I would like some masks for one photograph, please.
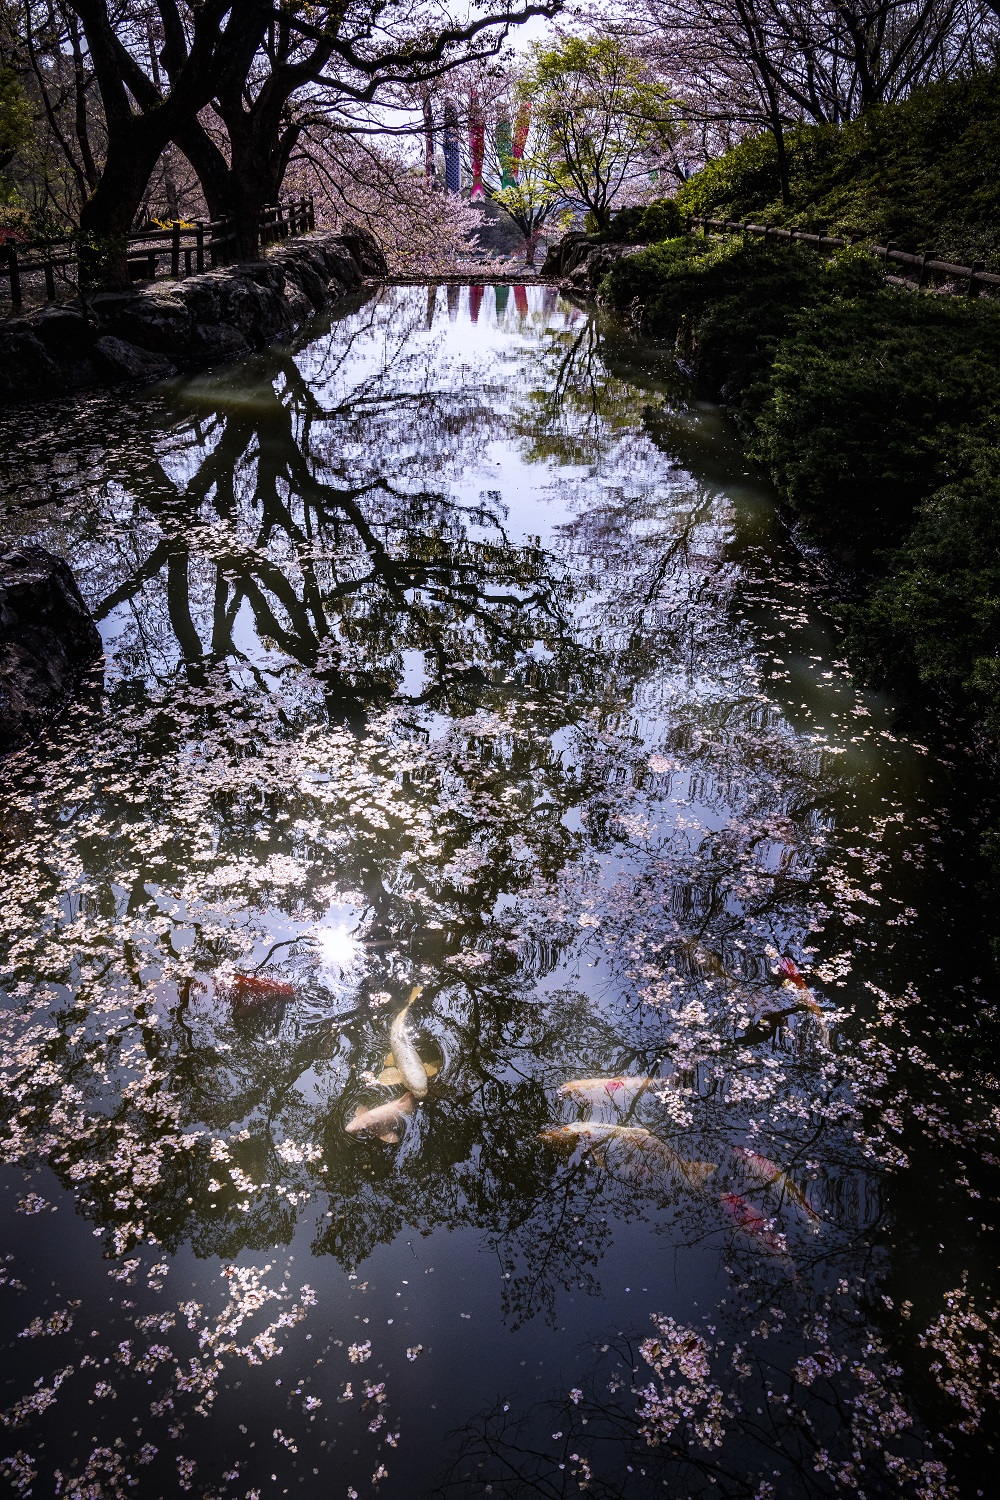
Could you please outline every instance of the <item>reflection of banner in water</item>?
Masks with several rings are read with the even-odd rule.
[[[445,182],[447,191],[458,194],[461,189],[461,166],[458,112],[453,99],[447,97],[444,102],[444,126],[443,137],[445,164]]]
[[[497,122],[495,139],[497,158],[501,174],[501,188],[507,188],[514,186],[516,181],[513,171],[513,152],[510,120],[508,115],[502,113]]]
[[[528,302],[526,288],[523,284],[514,286],[514,299],[516,311],[521,318],[526,317],[528,313]]]
[[[519,107],[516,118],[512,144],[513,176],[515,181],[519,181],[520,172],[523,161],[525,147],[529,130],[531,107],[529,102],[525,101]]]
[[[481,284],[470,286],[470,312],[471,320],[474,324],[478,322],[484,294],[484,286]]]
[[[507,308],[510,288],[506,285],[499,285],[495,287],[495,294],[496,310],[498,318],[505,313]]]
[[[429,91],[425,91],[422,107],[423,117],[423,127],[425,147],[425,178],[429,183],[434,177],[434,129],[432,105]]]
[[[471,188],[471,197],[473,201],[482,200],[484,196],[482,175],[485,139],[485,119],[477,90],[473,89],[470,98],[469,137],[472,181]]]

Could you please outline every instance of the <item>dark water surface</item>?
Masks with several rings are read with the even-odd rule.
[[[5,538],[37,538],[69,557],[106,636],[106,687],[2,768],[3,1102],[2,1472],[12,1493],[41,1496],[570,1496],[988,1495],[1000,1360],[993,1225],[998,1101],[990,1019],[994,982],[966,839],[948,815],[959,773],[898,727],[892,703],[852,685],[815,576],[795,552],[717,411],[689,403],[668,356],[540,289],[415,289],[355,301],[305,343],[123,403],[102,398],[6,419]],[[437,1072],[390,1142],[345,1131],[356,1111],[403,1095],[383,1074],[392,1020],[415,990],[410,1035]]]

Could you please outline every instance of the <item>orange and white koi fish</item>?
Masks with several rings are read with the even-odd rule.
[[[408,1092],[398,1098],[376,1107],[368,1108],[359,1107],[345,1127],[346,1133],[359,1134],[373,1134],[386,1143],[398,1144],[408,1115],[412,1113],[415,1101],[412,1094]]]
[[[781,1194],[795,1203],[814,1221],[821,1222],[821,1217],[809,1202],[803,1190],[774,1162],[762,1155],[744,1147],[736,1147],[733,1152],[744,1164],[748,1172],[765,1186],[777,1188]]]
[[[773,1253],[782,1255],[786,1253],[783,1237],[768,1229],[766,1219],[741,1195],[734,1193],[722,1193],[720,1197],[720,1202],[733,1220],[736,1227],[758,1241]]]

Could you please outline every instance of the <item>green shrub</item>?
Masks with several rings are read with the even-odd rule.
[[[827,263],[818,259],[815,252],[800,246],[766,245],[759,240],[736,238],[716,242],[687,237],[665,242],[614,264],[602,286],[602,295],[617,311],[637,313],[646,332],[678,341],[683,352],[707,392],[721,394],[744,428],[767,395],[767,383],[778,345],[788,336],[795,313],[826,298],[854,294],[877,287],[881,274],[871,258],[852,251]]]
[[[851,553],[863,567],[878,566],[907,533],[916,507],[954,472],[962,430],[1000,409],[1000,309],[988,304],[916,297],[906,292],[881,288],[861,297],[829,296],[798,312],[790,321],[790,332],[777,348],[768,379],[769,394],[758,416],[754,452],[767,466],[781,494],[802,517],[812,535]]]
[[[656,200],[644,208],[640,225],[640,242],[655,243],[671,239],[680,235],[683,229],[683,216],[674,199],[665,198]]]
[[[1000,432],[990,429],[960,445],[955,460],[968,470],[965,478],[936,490],[918,509],[913,531],[893,560],[892,572],[852,614],[850,645],[870,681],[899,683],[912,696],[934,694],[967,709],[981,721],[994,738],[1000,737]]]
[[[585,226],[590,236],[608,243],[624,243],[637,244],[650,243],[680,235],[683,227],[683,217],[675,202],[671,199],[658,199],[647,205],[634,205],[620,210],[614,214],[607,230],[602,233],[598,232],[593,215],[588,215]]]
[[[867,237],[881,243],[891,240],[913,251],[931,249],[966,264],[977,257],[1000,262],[1000,70],[985,70],[967,78],[919,90],[902,103],[873,108],[847,126],[803,126],[785,132],[791,191],[791,205],[781,204],[774,137],[767,133],[743,142],[690,179],[678,190],[677,203],[682,214],[754,220]]]

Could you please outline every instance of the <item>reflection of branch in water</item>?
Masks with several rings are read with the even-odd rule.
[[[442,1500],[489,1487],[509,1500],[589,1494],[604,1500],[628,1500],[665,1494],[678,1497],[728,1496],[735,1500],[819,1500],[860,1490],[873,1497],[945,1495],[943,1471],[926,1436],[899,1401],[898,1370],[885,1359],[886,1351],[852,1321],[853,1309],[839,1318],[821,1314],[808,1354],[796,1356],[786,1345],[770,1356],[741,1344],[732,1352],[708,1332],[655,1315],[649,1337],[617,1337],[602,1346],[579,1389],[526,1407],[500,1398],[454,1435],[454,1449],[432,1494]],[[771,1337],[781,1344],[780,1319]]]

